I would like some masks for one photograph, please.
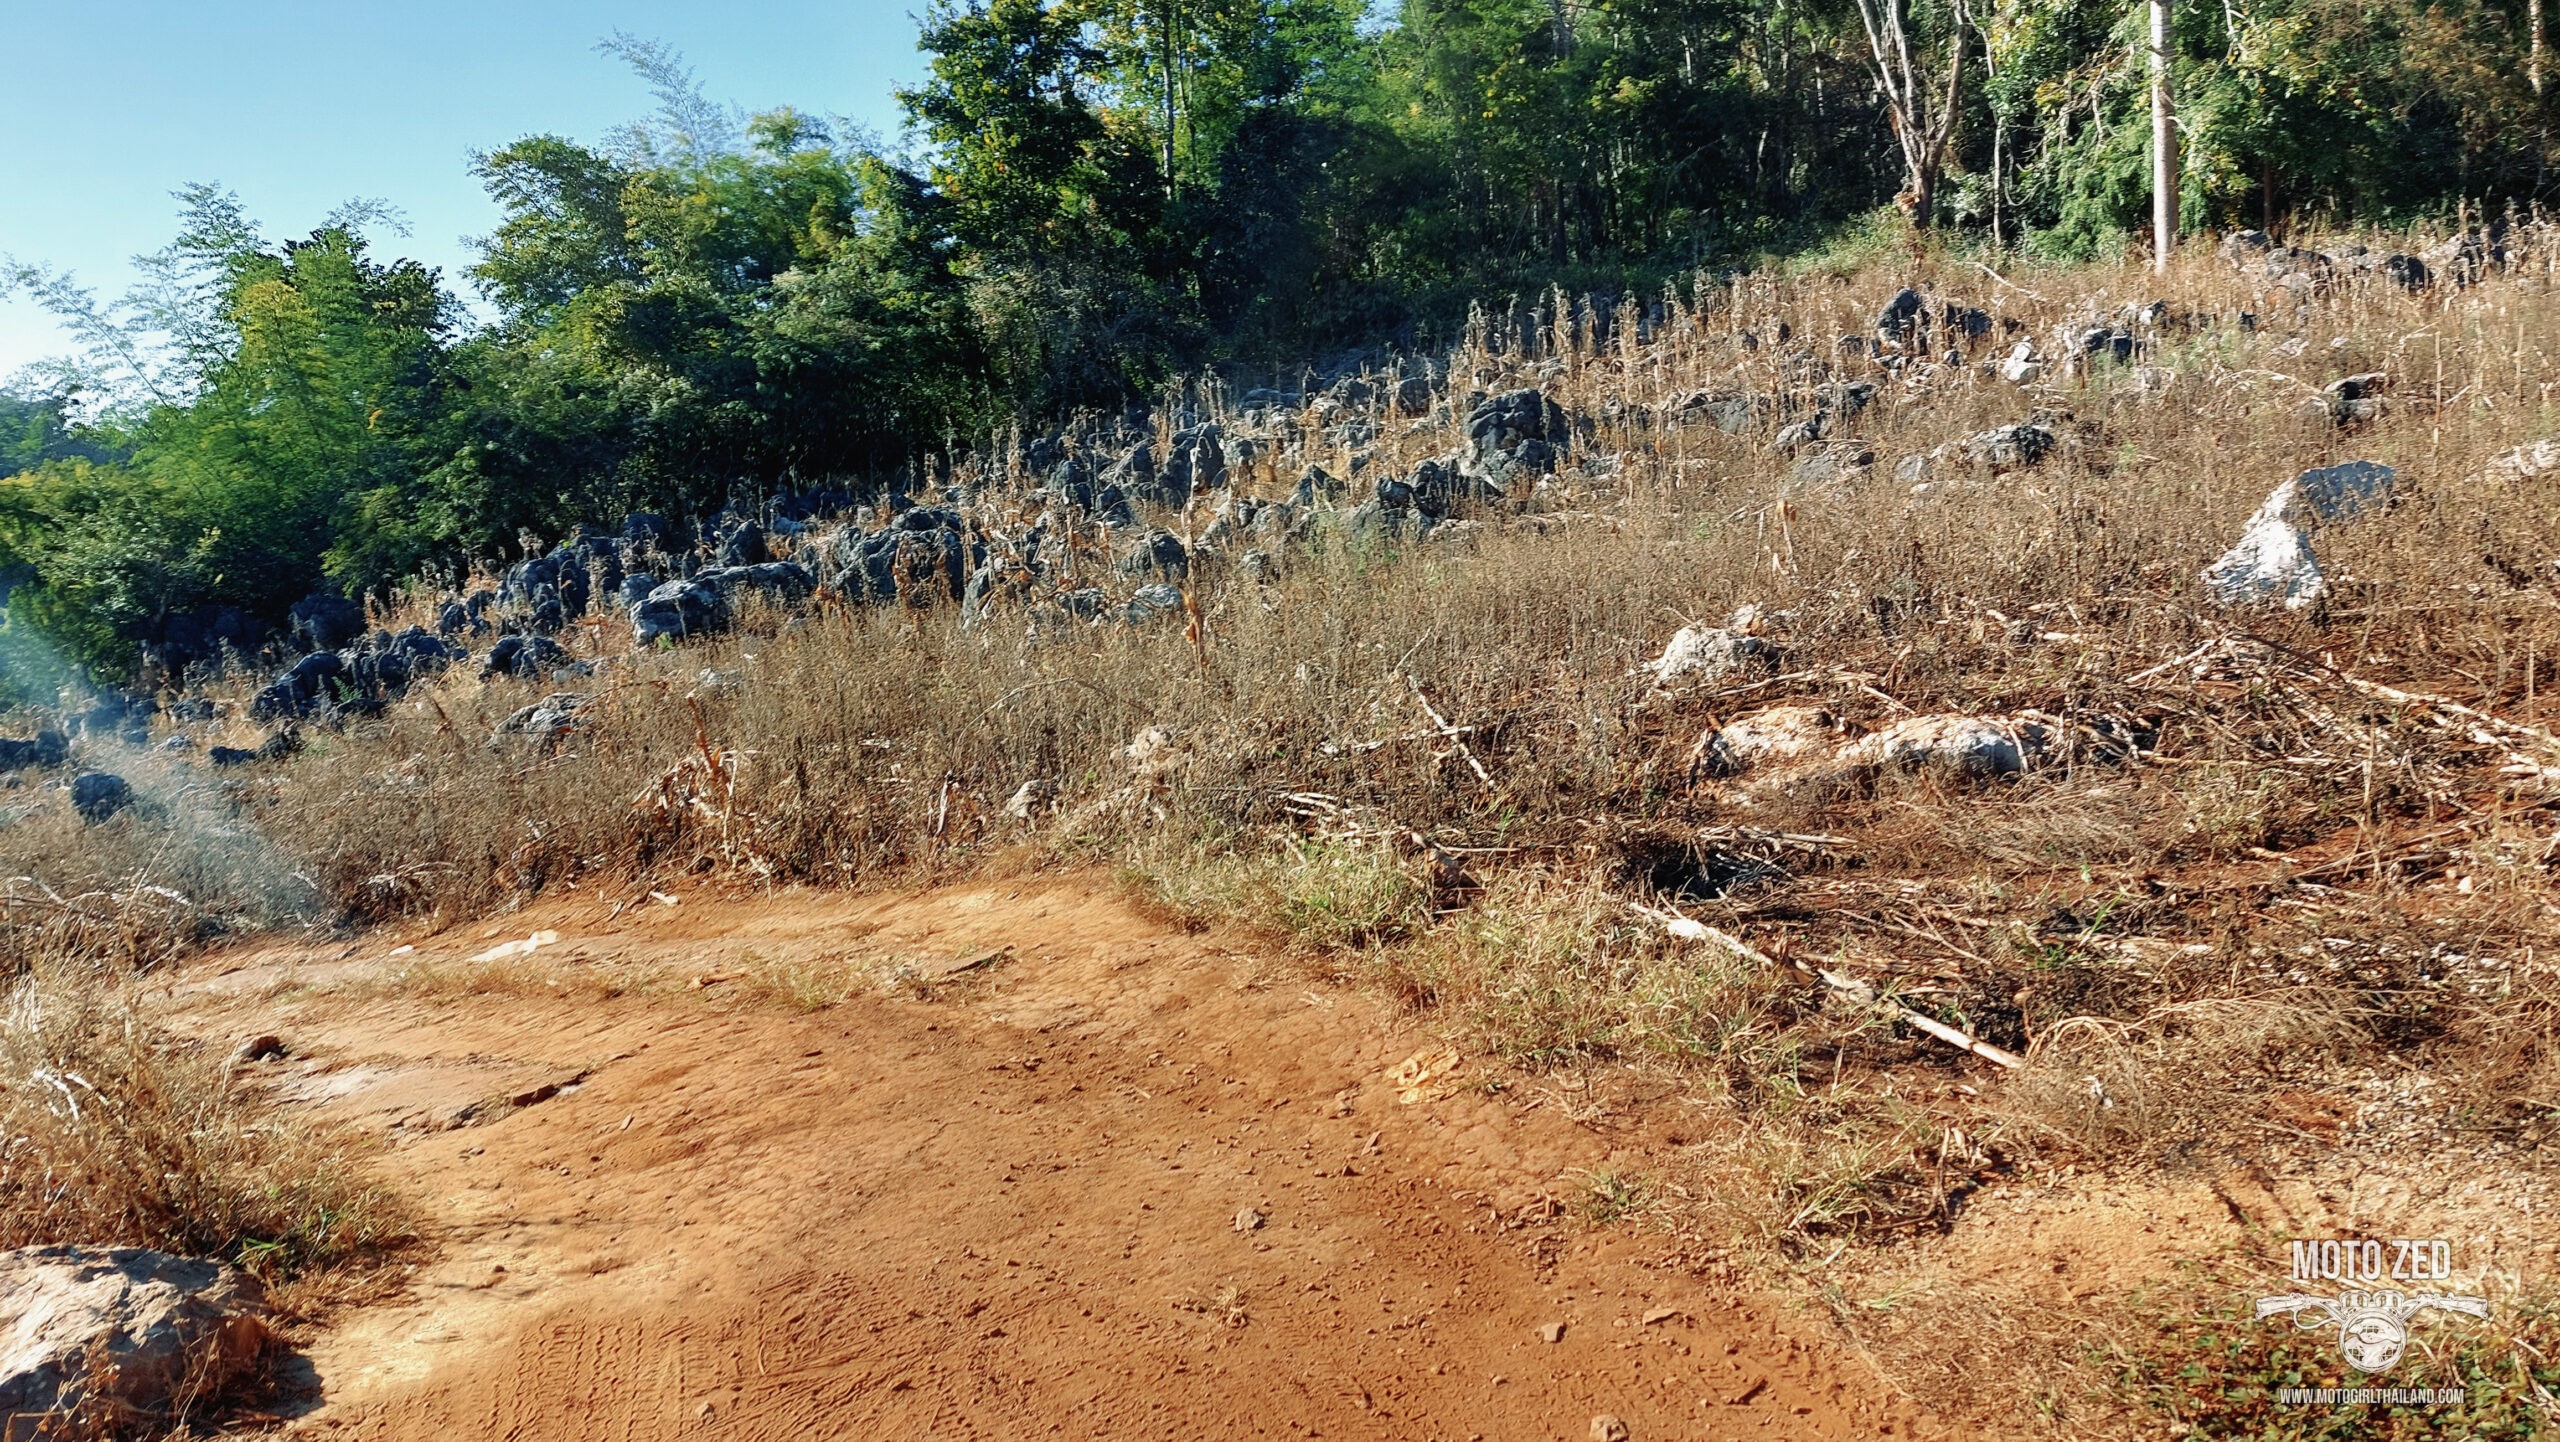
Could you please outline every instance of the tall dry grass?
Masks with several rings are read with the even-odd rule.
[[[221,1053],[155,1026],[130,974],[48,962],[10,984],[0,1023],[0,1248],[55,1244],[134,1245],[222,1258],[272,1281],[394,1248],[414,1234],[399,1201],[363,1175],[361,1159],[343,1140],[275,1116]]]

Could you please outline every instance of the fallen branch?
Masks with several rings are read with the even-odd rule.
[[[2336,673],[2342,683],[2364,694],[2402,704],[2429,707],[2463,717],[2493,730],[2535,741],[2560,750],[2560,739],[2547,730],[2511,721],[2443,697],[2407,691],[2340,672]]]
[[[1892,1016],[1937,1039],[2010,1069],[2024,1067],[2025,1059],[1880,995],[1870,984],[1796,960],[1788,964],[1864,1008]],[[1744,959],[1774,969],[1783,963],[1725,931],[1675,913],[1631,904],[1631,909],[1663,924],[1671,934],[1684,940],[1711,941]]]
[[[2040,303],[2051,304],[2049,299],[2008,279],[1989,266],[1976,260],[1973,265],[1996,283],[2005,288],[2014,291]]]
[[[2217,637],[2182,655],[2124,678],[2126,684],[2140,684],[2166,672],[2201,659],[2214,649],[2225,644],[2228,638]]]
[[[1414,698],[1438,730],[1440,735],[1450,741],[1481,783],[1491,789],[1495,789],[1487,771],[1463,739],[1464,732],[1475,728],[1459,728],[1452,725],[1428,700],[1417,680],[1409,672],[1405,678]]]

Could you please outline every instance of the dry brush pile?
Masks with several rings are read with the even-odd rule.
[[[219,777],[168,751],[119,753],[141,803],[99,826],[32,789],[0,841],[12,944],[144,965],[224,928],[468,917],[569,887],[628,902],[680,876],[767,886],[958,876],[995,858],[1113,863],[1187,911],[1273,923],[1534,1070],[1638,1060],[1715,1100],[1738,1138],[1712,1184],[1661,1183],[1665,1213],[1715,1212],[1782,1255],[1942,1227],[1976,1186],[2024,1166],[2179,1167],[2299,1142],[2250,1123],[2274,1095],[2333,1099],[2314,1139],[2339,1146],[2454,1124],[2504,1158],[2541,1156],[2560,1117],[2551,927],[2560,748],[2546,715],[2560,659],[2560,450],[2549,446],[2560,334],[2554,237],[2526,228],[2441,250],[2427,284],[2371,255],[2192,254],[2166,279],[2111,266],[2004,274],[1950,256],[1889,257],[1720,278],[1601,314],[1563,300],[1482,319],[1458,349],[1369,386],[1201,402],[1243,445],[1221,488],[1112,530],[1046,492],[1023,447],[957,468],[999,550],[1046,512],[1068,562],[1049,591],[1128,583],[1112,552],[1135,530],[1180,537],[1188,572],[1156,622],[1014,586],[1010,606],[742,605],[720,635],[641,649],[607,617],[557,633],[581,678],[449,675]],[[2288,479],[2351,460],[2392,467],[2388,496],[2277,517],[2318,554],[2236,605],[2203,579]],[[1468,422],[1537,392],[1548,451],[1486,457]],[[2441,1079],[2431,1113],[2358,1109],[2355,1080],[2386,1064]],[[252,748],[243,678],[193,734]],[[1251,499],[1294,503],[1286,533],[1222,546]],[[1421,526],[1411,498],[1448,477],[1465,503]]]

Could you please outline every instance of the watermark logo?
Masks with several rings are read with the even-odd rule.
[[[2339,1354],[2352,1368],[2367,1374],[2387,1372],[2401,1360],[2408,1342],[2408,1321],[2430,1308],[2486,1319],[2490,1305],[2481,1297],[2383,1287],[2348,1287],[2329,1297],[2301,1292],[2260,1298],[2255,1306],[2258,1320],[2289,1314],[2299,1328],[2314,1329],[2337,1328]],[[2437,1239],[2334,1239],[2291,1243],[2291,1276],[2297,1282],[2328,1281],[2354,1283],[2448,1281],[2451,1275],[2449,1242]]]

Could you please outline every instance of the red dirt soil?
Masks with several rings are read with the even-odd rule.
[[[380,1168],[415,1201],[433,1250],[398,1300],[346,1314],[306,1349],[317,1392],[289,1435],[368,1439],[1241,1438],[1582,1439],[1613,1413],[1636,1439],[1919,1437],[1942,1433],[1803,1317],[1669,1258],[1662,1234],[1584,1224],[1557,1203],[1631,1142],[1572,1122],[1533,1085],[1469,1086],[1404,1105],[1385,1074],[1434,1039],[1361,992],[1315,983],[1235,937],[1190,935],[1139,914],[1099,878],[1050,878],[905,896],[693,896],[609,918],[603,906],[556,903],[386,959],[388,939],[328,957],[274,952],[202,963],[179,991],[180,1021],[215,1040],[279,1033],[291,1059],[267,1065],[299,1106],[385,1132]],[[721,977],[850,957],[971,958],[1006,954],[932,988],[864,992],[822,1011],[720,1001],[729,982],[598,1000],[575,981],[613,973]],[[541,927],[561,933],[503,987],[449,995],[373,983],[421,960],[451,962]],[[1470,1059],[1458,1083],[1504,1079]]]

